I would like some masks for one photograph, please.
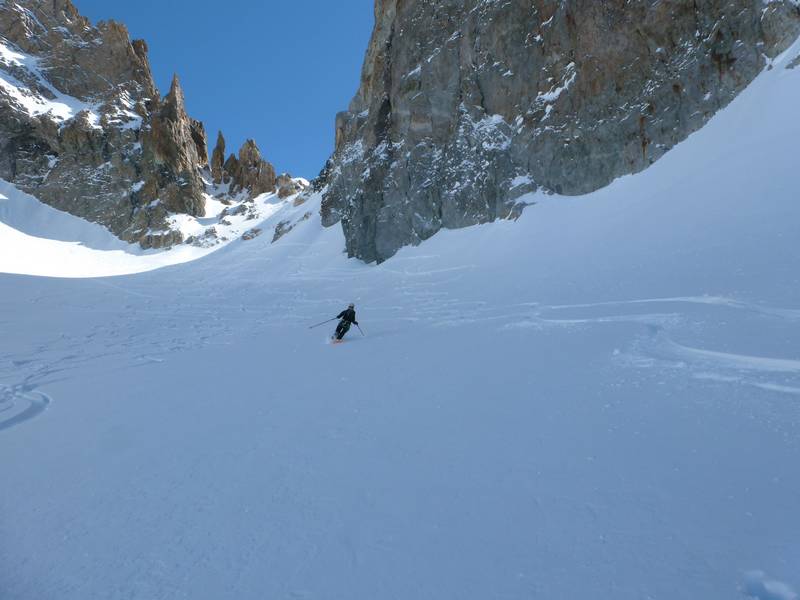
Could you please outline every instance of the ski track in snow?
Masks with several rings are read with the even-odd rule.
[[[19,425],[37,416],[45,411],[50,402],[50,398],[46,394],[33,390],[27,389],[23,386],[8,386],[0,383],[0,431]]]
[[[744,320],[748,313],[764,320],[779,323],[785,329],[795,327],[800,316],[800,310],[791,308],[778,308],[717,296],[640,299],[608,302],[551,306],[532,306],[533,312],[522,320],[506,324],[505,329],[560,327],[574,328],[620,324],[636,324],[642,326],[642,331],[633,338],[626,350],[615,349],[617,364],[628,367],[685,371],[698,381],[747,385],[767,391],[792,395],[800,394],[800,358],[729,352],[683,344],[674,340],[673,336],[688,333],[693,338],[692,330],[707,329],[714,326],[726,331],[727,337],[739,341],[743,336],[731,328],[729,311],[741,312],[732,322]],[[637,313],[618,309],[655,306],[665,311]],[[686,306],[694,307],[692,311],[685,310]]]
[[[746,386],[768,393],[794,397],[800,396],[800,358],[760,355],[685,344],[675,339],[703,340],[697,334],[716,328],[727,332],[726,339],[742,337],[727,324],[731,311],[799,330],[800,309],[772,307],[719,296],[637,299],[585,304],[546,305],[530,302],[498,307],[482,301],[464,301],[449,296],[446,279],[404,286],[408,305],[369,306],[369,336],[376,339],[399,334],[409,324],[425,323],[436,328],[470,326],[494,328],[502,334],[560,328],[576,332],[599,327],[623,327],[629,340],[621,348],[609,348],[609,365],[624,369],[652,371],[654,376],[683,374],[699,386]],[[93,362],[115,356],[119,370],[133,369],[147,364],[168,362],[173,353],[215,344],[226,345],[243,336],[263,336],[288,318],[304,325],[332,305],[345,304],[346,298],[336,298],[322,306],[320,300],[306,300],[299,291],[274,286],[264,304],[271,307],[268,312],[255,303],[226,304],[211,297],[205,302],[189,301],[191,290],[174,298],[158,300],[138,288],[100,280],[96,283],[123,297],[138,299],[119,308],[66,306],[65,314],[76,316],[92,313],[99,321],[92,333],[76,335],[64,333],[30,351],[0,356],[0,381],[13,381],[0,387],[0,431],[20,424],[43,413],[51,399],[37,389],[80,368],[90,368]],[[89,343],[103,350],[92,354],[76,354],[74,349]],[[305,282],[324,287],[328,278],[318,279],[304,275]],[[357,330],[352,330],[349,341],[358,341]]]
[[[467,322],[480,323],[497,321],[501,330],[559,328],[577,329],[628,324],[638,326],[625,349],[614,349],[615,364],[622,367],[670,372],[682,371],[697,382],[751,386],[765,391],[793,396],[800,395],[800,356],[761,355],[756,352],[729,352],[710,347],[699,347],[678,342],[677,338],[702,339],[703,331],[716,328],[725,334],[725,339],[740,343],[747,335],[740,335],[731,324],[746,319],[748,314],[760,322],[770,322],[786,331],[798,332],[799,309],[773,307],[722,297],[699,296],[695,297],[639,299],[599,303],[541,306],[531,303],[531,313],[522,316],[507,310],[493,316],[485,314],[497,312],[497,308],[475,308],[470,316],[469,306],[452,306],[452,313],[440,311],[433,319],[441,326],[453,326]],[[631,312],[632,307],[658,308],[659,312]],[[732,318],[731,311],[741,314]],[[687,312],[687,306],[695,309]]]
[[[749,599],[756,600],[798,600],[798,594],[788,585],[780,581],[770,578],[764,571],[755,571],[747,572],[743,590]]]

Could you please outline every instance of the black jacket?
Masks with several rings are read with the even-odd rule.
[[[357,325],[356,316],[355,310],[348,308],[340,313],[336,318],[341,319],[350,323]]]

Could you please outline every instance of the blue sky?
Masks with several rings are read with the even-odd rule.
[[[219,129],[224,130],[228,151],[237,151],[246,138],[254,138],[265,156],[279,170],[310,178],[316,176],[333,149],[335,113],[346,108],[358,86],[361,66],[373,24],[373,0],[347,0],[339,3],[328,0],[228,0],[224,2],[204,0],[73,0],[78,10],[93,22],[112,19],[126,23],[133,37],[147,40],[156,84],[166,94],[173,71],[178,73],[185,91],[189,113],[205,123],[212,149]]]

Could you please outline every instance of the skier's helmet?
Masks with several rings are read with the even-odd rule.
[[[350,303],[349,306],[350,309],[354,309],[355,308],[355,304],[354,303]]]

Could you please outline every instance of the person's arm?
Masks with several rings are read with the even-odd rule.
[[[342,311],[338,316],[334,318],[341,319],[345,317],[346,311]]]

